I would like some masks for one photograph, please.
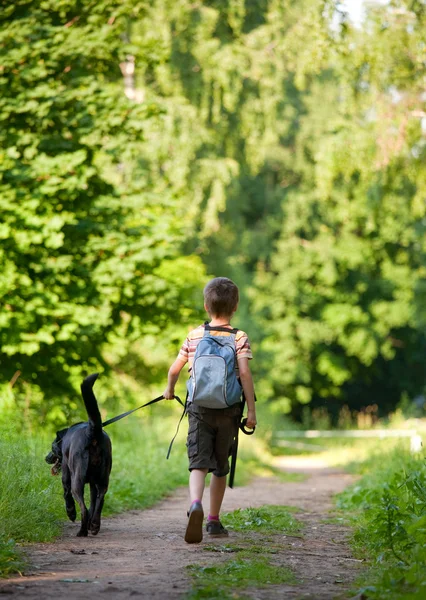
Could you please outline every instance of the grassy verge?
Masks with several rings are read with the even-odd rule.
[[[424,455],[413,455],[403,448],[396,448],[386,453],[372,457],[362,463],[363,476],[357,483],[339,496],[337,505],[349,519],[354,528],[353,545],[356,555],[367,559],[368,568],[359,582],[359,590],[365,597],[377,600],[419,600],[426,596],[426,467]]]
[[[290,568],[283,563],[284,548],[274,536],[275,534],[301,535],[302,524],[291,514],[296,509],[289,507],[268,505],[255,509],[240,509],[223,515],[223,522],[227,528],[244,533],[244,537],[232,544],[210,544],[203,547],[203,552],[220,554],[220,560],[213,563],[189,565],[187,568],[194,580],[194,585],[187,596],[187,600],[200,600],[204,598],[212,600],[244,599],[249,598],[244,592],[250,589],[257,589],[282,584],[293,584],[297,581]]]
[[[51,476],[46,463],[42,464],[43,446],[39,440],[18,435],[9,429],[2,428],[0,435],[0,513],[2,517],[0,521],[0,575],[5,576],[23,568],[24,560],[16,546],[16,542],[39,541],[47,541],[60,532],[60,519],[63,518],[60,493],[56,483]]]

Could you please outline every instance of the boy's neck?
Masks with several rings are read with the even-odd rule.
[[[211,316],[210,326],[217,326],[215,327],[222,326],[231,325],[230,321],[232,317],[215,317]]]

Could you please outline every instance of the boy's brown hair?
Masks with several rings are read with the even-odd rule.
[[[235,283],[231,280],[225,277],[217,277],[208,282],[204,289],[204,300],[208,313],[215,317],[225,316],[230,317],[235,310],[236,310],[239,299],[239,290]]]

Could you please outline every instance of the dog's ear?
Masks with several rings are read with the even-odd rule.
[[[66,428],[56,432],[56,437],[55,442],[61,441],[65,435],[68,431],[69,428]]]
[[[56,432],[56,437],[52,444],[51,452],[47,455],[45,459],[48,464],[52,464],[58,460],[62,460],[62,441],[68,430],[68,428],[61,430]]]

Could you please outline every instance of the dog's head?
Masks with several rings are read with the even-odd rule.
[[[62,459],[62,441],[69,429],[70,428],[66,428],[57,432],[56,437],[52,444],[52,448],[45,458],[45,461],[49,464],[53,465],[51,469],[52,474],[55,475],[59,473],[61,467]]]

